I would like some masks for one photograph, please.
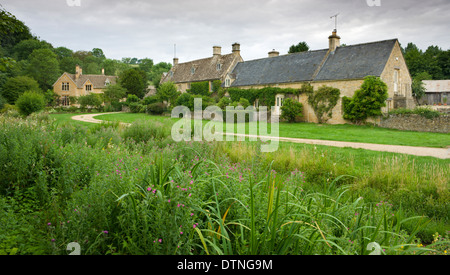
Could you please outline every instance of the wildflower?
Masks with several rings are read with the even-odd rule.
[[[51,242],[55,242],[56,240],[55,239],[51,239]]]
[[[46,225],[51,226],[51,223],[50,222]]]
[[[193,226],[194,230],[196,228],[196,224],[194,224]]]
[[[180,234],[181,235],[184,233],[181,231]]]
[[[158,243],[162,243],[162,239],[157,240],[160,242]]]
[[[169,203],[172,201],[169,199],[168,202]]]
[[[150,188],[147,188],[147,191],[150,191],[148,192],[152,191],[152,188],[148,187]]]
[[[191,213],[191,218],[194,214],[195,213]]]
[[[105,230],[106,231],[103,231],[104,234],[108,234],[109,232]]]

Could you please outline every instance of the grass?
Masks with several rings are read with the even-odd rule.
[[[69,124],[86,127],[93,127],[96,125],[92,123],[91,123],[73,120],[72,117],[80,115],[84,115],[88,113],[82,113],[76,114],[68,113],[66,114],[50,114],[50,117],[56,120],[56,124],[57,122],[60,126]]]
[[[449,248],[448,235],[450,228],[448,218],[449,182],[448,163],[442,160],[343,148],[282,143],[278,152],[267,154],[258,150],[260,142],[197,142],[175,143],[167,136],[166,121],[146,123],[136,118],[135,127],[123,128],[117,123],[98,125],[91,128],[82,127],[68,120],[59,127],[50,122],[0,117],[0,165],[5,168],[0,171],[0,210],[0,223],[8,226],[0,229],[0,254],[67,254],[67,244],[76,240],[81,246],[82,254],[102,255],[107,254],[136,255],[280,255],[351,254],[366,255],[371,253],[370,244],[375,243],[381,247],[380,253],[392,255],[411,254],[446,254]]]
[[[343,125],[322,125],[307,123],[298,123],[294,124],[288,123],[280,123],[280,137],[325,140],[380,144],[424,147],[443,148],[450,146],[450,134],[404,131],[382,128],[371,126]],[[138,120],[145,120],[168,121],[173,120],[169,117],[153,116],[142,114],[136,114],[123,113],[119,114],[102,115],[95,118],[107,121],[119,121],[127,123],[132,123]],[[270,132],[270,124],[268,128]],[[204,124],[208,122],[204,121]],[[248,124],[245,126],[248,128]]]

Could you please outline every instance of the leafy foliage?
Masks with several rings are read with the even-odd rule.
[[[365,79],[360,89],[356,91],[354,95],[351,99],[346,97],[343,98],[344,118],[352,121],[353,122],[361,123],[370,117],[382,116],[381,108],[386,106],[386,101],[388,97],[388,90],[387,86],[380,78],[372,76],[365,77]]]
[[[339,100],[340,96],[340,89],[324,86],[323,86],[316,91],[309,93],[308,100],[309,105],[313,108],[319,123],[323,123],[329,120],[332,116],[332,111],[337,104]]]
[[[38,82],[31,78],[27,76],[18,76],[16,77],[8,78],[2,89],[1,94],[8,102],[10,104],[14,104],[19,97],[21,95],[25,92],[28,91],[41,92]]]
[[[286,120],[290,122],[294,122],[299,118],[303,116],[302,111],[303,113],[303,107],[302,103],[298,102],[295,101],[290,98],[288,98],[284,100],[283,105],[281,108],[282,112],[281,118]]]
[[[20,96],[16,102],[16,106],[17,106],[21,114],[25,115],[23,116],[28,116],[33,113],[36,112],[40,111],[44,109],[46,105],[46,101],[44,96],[42,93],[38,93],[28,91],[26,92]]]
[[[310,48],[307,43],[303,41],[304,42],[301,42],[296,45],[292,45],[289,50],[288,52],[289,54],[301,52],[305,52],[309,50]]]

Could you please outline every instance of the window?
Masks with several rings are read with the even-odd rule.
[[[86,85],[85,87],[86,91],[90,92],[91,90],[92,92],[92,85]]]
[[[66,107],[70,106],[70,101],[69,96],[62,96],[61,101],[62,106],[66,106]]]
[[[108,78],[105,82],[105,86],[109,86],[111,83],[109,79]]]
[[[225,83],[225,87],[230,87],[231,85],[231,80],[228,78],[226,78]]]
[[[396,69],[394,72],[394,93],[397,94],[398,94],[399,88],[398,89],[399,83],[399,70]]]
[[[62,91],[69,91],[70,87],[69,88],[69,83],[67,82],[63,82],[62,85]]]
[[[194,68],[196,67],[192,67],[191,70],[191,74],[195,74],[196,69]]]
[[[217,71],[220,71],[222,67],[222,64],[218,63],[216,66]]]

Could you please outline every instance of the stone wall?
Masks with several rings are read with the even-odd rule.
[[[379,125],[380,127],[394,129],[412,131],[428,132],[445,133],[450,133],[450,115],[443,115],[439,117],[432,119],[428,119],[420,115],[414,114],[407,115],[391,115],[387,118],[380,119]]]

